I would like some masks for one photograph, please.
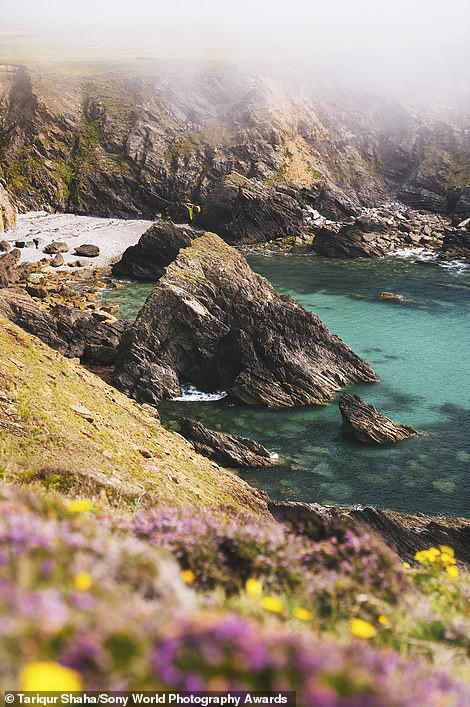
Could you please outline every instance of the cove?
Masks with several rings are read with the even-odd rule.
[[[159,407],[163,420],[176,430],[179,416],[193,416],[214,429],[255,438],[280,456],[281,463],[273,468],[244,470],[241,474],[249,483],[267,491],[272,498],[340,505],[371,505],[405,511],[470,516],[470,268],[460,263],[441,265],[420,253],[409,253],[407,257],[394,256],[381,259],[340,260],[313,256],[248,256],[253,269],[268,278],[279,291],[289,293],[307,309],[317,312],[330,329],[373,365],[380,378],[379,384],[354,386],[348,388],[396,420],[416,427],[423,435],[394,447],[370,448],[342,439],[340,415],[336,401],[325,407],[275,410],[235,405],[227,399],[168,401]],[[106,297],[121,304],[122,317],[135,317],[152,285],[129,283],[122,289],[107,291]],[[406,298],[405,304],[377,301],[377,293],[383,290],[395,291]]]

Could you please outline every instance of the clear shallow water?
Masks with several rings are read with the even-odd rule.
[[[250,263],[255,270],[268,278],[279,291],[289,293],[308,309],[316,311],[332,330],[372,364],[380,377],[380,384],[354,386],[350,389],[395,419],[418,428],[424,435],[394,447],[369,448],[342,439],[340,414],[336,402],[325,407],[281,410],[271,410],[235,405],[227,400],[166,402],[161,407],[161,415],[174,425],[180,415],[194,416],[213,428],[255,438],[280,455],[281,463],[273,468],[244,471],[240,474],[251,483],[267,491],[272,498],[339,504],[368,504],[410,512],[423,512],[470,516],[470,268],[457,265],[443,267],[428,261],[420,264],[415,258],[391,257],[379,260],[336,260],[310,256],[250,256]],[[109,292],[108,297],[121,303],[123,316],[134,317],[152,286],[131,284],[122,289]],[[378,301],[375,297],[381,289],[397,292],[407,298],[405,305]]]

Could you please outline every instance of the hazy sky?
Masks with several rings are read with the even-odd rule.
[[[296,62],[318,68],[335,67],[341,72],[364,76],[429,84],[450,79],[470,83],[470,0],[285,0],[164,0],[14,0],[4,1],[1,13],[1,31],[54,32],[54,45],[87,40],[112,46],[116,54],[194,56],[249,60],[257,58]]]

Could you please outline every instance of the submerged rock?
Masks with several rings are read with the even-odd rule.
[[[417,431],[413,428],[396,423],[378,411],[373,405],[365,403],[358,395],[342,394],[339,401],[339,406],[343,421],[343,428],[346,434],[352,436],[360,442],[367,444],[389,444],[396,443],[417,435]]]
[[[180,432],[194,447],[197,452],[223,466],[236,468],[241,467],[252,467],[269,466],[277,463],[277,458],[268,451],[264,446],[253,440],[235,435],[216,432],[209,429],[196,420],[189,418],[182,418]]]
[[[166,219],[162,219],[157,222],[143,234],[135,246],[130,246],[123,254],[121,260],[114,265],[112,269],[114,275],[148,281],[157,281],[163,274],[165,269],[177,256],[181,248],[187,247],[200,234],[192,228],[181,225],[177,225]]]
[[[402,303],[404,302],[404,298],[403,296],[393,292],[387,291],[381,291],[383,292],[379,292],[377,296],[379,300],[395,302],[396,303]]]
[[[323,404],[328,403],[340,387],[354,381],[373,382],[377,380],[371,367],[328,330],[317,315],[306,311],[290,297],[278,294],[266,279],[254,273],[242,255],[214,234],[206,233],[193,241],[191,246],[182,250],[155,287],[134,323],[126,332],[120,345],[114,379],[117,386],[139,401],[153,403],[180,394],[180,381],[190,382],[205,391],[226,390],[235,398],[248,404],[282,407]]]

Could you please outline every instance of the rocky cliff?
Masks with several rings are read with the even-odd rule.
[[[139,401],[153,404],[180,394],[180,384],[189,382],[204,390],[227,390],[235,398],[248,404],[282,407],[324,404],[330,401],[339,388],[353,382],[376,382],[377,378],[371,367],[330,331],[316,315],[305,310],[290,297],[278,294],[266,279],[253,272],[242,255],[216,235],[206,232],[193,240],[188,247],[183,247],[157,283],[134,323],[124,332],[117,355],[114,377],[115,385]],[[155,249],[173,240],[176,228],[165,229],[164,223],[152,228]],[[138,247],[131,252],[141,258]]]
[[[9,229],[13,228],[16,222],[16,210],[8,193],[2,184],[0,184],[0,234]]]
[[[253,233],[265,239],[299,229],[305,209],[314,208],[333,218],[356,213],[361,205],[371,206],[396,197],[415,207],[463,215],[470,211],[470,135],[467,118],[417,117],[411,109],[373,95],[364,97],[329,93],[309,84],[295,89],[285,81],[243,69],[198,67],[151,60],[124,64],[31,69],[8,65],[0,65],[0,170],[10,192],[24,209],[48,208],[115,216],[152,216],[163,211],[180,220],[197,220],[235,242],[253,240]],[[259,219],[246,218],[250,200],[254,200]],[[239,184],[227,178],[236,173]]]

